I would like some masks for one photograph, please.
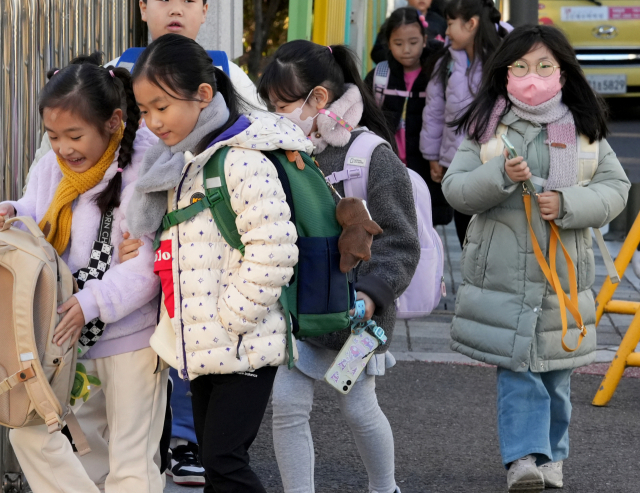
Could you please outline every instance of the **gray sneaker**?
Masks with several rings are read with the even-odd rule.
[[[552,488],[563,488],[563,464],[562,460],[557,462],[553,462],[547,463],[543,465],[538,468],[542,474],[544,478],[545,486]]]
[[[532,455],[528,455],[511,463],[507,476],[508,492],[533,493],[538,493],[544,491],[545,485],[544,477],[536,465],[536,458]]]

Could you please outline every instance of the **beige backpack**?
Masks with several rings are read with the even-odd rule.
[[[599,155],[599,142],[597,141],[590,143],[588,138],[583,135],[579,135],[577,140],[578,146],[578,159],[577,186],[587,186],[590,182],[597,171]],[[494,136],[486,143],[481,145],[480,156],[483,165],[492,158],[504,153],[504,144],[500,136],[507,133],[508,127],[501,122],[497,128]],[[593,228],[593,233],[604,260],[605,266],[612,283],[620,283],[620,278],[615,268],[614,262],[607,248],[601,231],[597,228]],[[544,187],[546,181],[539,177],[532,176],[531,180],[534,185]]]
[[[61,431],[66,421],[80,455],[90,452],[90,448],[69,405],[71,393],[75,377],[77,353],[76,345],[70,346],[66,343],[60,346],[52,342],[54,330],[63,316],[57,314],[57,307],[74,294],[74,280],[69,269],[46,239],[36,223],[29,216],[8,219],[0,230],[0,342],[0,425],[12,428],[46,424],[50,433]],[[9,227],[16,222],[22,222],[30,232]]]

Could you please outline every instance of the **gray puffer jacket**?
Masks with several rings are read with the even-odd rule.
[[[595,359],[596,342],[594,297],[591,291],[595,276],[595,265],[590,227],[600,227],[608,223],[622,211],[626,203],[630,184],[615,154],[605,139],[599,146],[599,167],[587,187],[575,186],[558,190],[561,195],[561,211],[556,223],[560,228],[561,239],[576,266],[580,311],[588,332],[576,352],[565,352],[561,345],[562,326],[557,296],[545,279],[533,252],[520,186],[515,186],[504,170],[505,158],[499,155],[482,165],[480,158],[480,144],[467,138],[461,145],[443,181],[443,193],[454,208],[465,214],[477,214],[469,226],[461,260],[463,282],[458,293],[451,332],[453,349],[474,359],[516,371],[542,372],[574,368],[589,364]],[[519,155],[524,156],[533,175],[547,179],[549,171],[549,151],[546,143],[546,128],[521,119],[510,111],[501,121],[509,127],[508,136]],[[540,217],[537,206],[533,205],[532,224],[539,243],[547,259],[550,225]],[[564,342],[570,347],[576,347],[579,331],[571,315],[567,314],[569,330]],[[560,252],[556,266],[563,289],[569,294],[567,266]]]

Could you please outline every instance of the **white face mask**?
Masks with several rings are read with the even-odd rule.
[[[287,118],[300,128],[304,133],[307,137],[311,133],[313,126],[314,120],[319,114],[318,112],[314,117],[309,117],[303,120],[301,117],[303,109],[314,89],[312,89],[303,103],[302,106],[295,109],[289,113],[284,113],[276,112],[277,115]]]

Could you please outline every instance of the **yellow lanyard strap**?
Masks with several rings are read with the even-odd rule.
[[[572,352],[578,349],[583,339],[586,335],[587,331],[579,311],[577,282],[574,265],[569,254],[561,241],[557,225],[552,221],[548,221],[551,228],[549,251],[550,266],[547,264],[532,227],[531,218],[531,196],[524,193],[523,198],[534,253],[540,267],[549,283],[558,296],[562,325],[562,333],[561,342],[563,349],[567,352]],[[559,241],[566,261],[569,278],[570,298],[563,290],[557,273],[556,264],[557,245]],[[577,345],[573,350],[565,344],[564,339],[567,333],[567,320],[565,308],[569,310],[580,330]]]

